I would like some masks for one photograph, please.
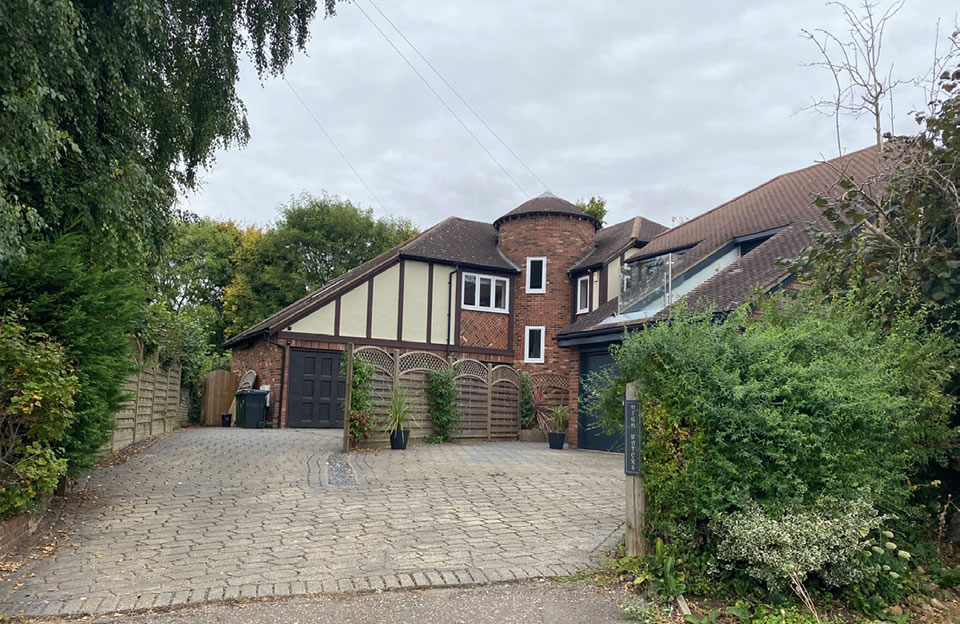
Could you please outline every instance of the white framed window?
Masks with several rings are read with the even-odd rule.
[[[463,309],[508,313],[509,300],[509,278],[471,273],[463,273],[462,282],[462,300],[461,304]]]
[[[577,283],[577,314],[587,313],[590,309],[590,274],[578,278]]]
[[[525,343],[524,362],[531,363],[544,363],[545,326],[525,326]]]
[[[528,257],[526,260],[526,293],[545,293],[546,273],[546,263],[547,261],[545,257]]]

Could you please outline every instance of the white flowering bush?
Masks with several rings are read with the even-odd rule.
[[[879,529],[885,520],[868,501],[861,499],[848,502],[820,499],[811,507],[797,509],[774,517],[768,514],[758,505],[752,504],[746,510],[721,517],[714,525],[722,540],[719,546],[719,557],[765,583],[773,591],[779,591],[788,586],[813,610],[812,603],[807,595],[805,581],[809,575],[816,574],[829,584],[839,587],[864,579],[864,568],[860,564],[861,558],[876,542],[870,534]]]

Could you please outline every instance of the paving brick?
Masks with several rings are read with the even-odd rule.
[[[577,571],[590,565],[595,551],[603,544],[614,544],[622,518],[622,456],[548,450],[545,445],[502,443],[420,446],[403,453],[375,452],[350,456],[360,485],[347,489],[307,484],[309,462],[339,449],[340,431],[196,429],[166,439],[123,465],[94,471],[83,484],[97,495],[95,504],[82,495],[68,501],[64,525],[73,546],[25,563],[0,595],[0,614],[57,615],[88,610],[99,616],[139,608],[233,599],[239,596],[293,595],[494,582]],[[17,582],[23,583],[19,591],[9,590]]]

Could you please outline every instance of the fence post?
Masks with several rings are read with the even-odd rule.
[[[649,545],[646,538],[645,497],[645,488],[642,474],[627,474],[626,480],[625,548],[627,556],[646,556],[649,552]],[[636,383],[628,383],[626,387],[625,398],[627,402],[637,401]],[[625,452],[630,453],[629,448]]]
[[[491,440],[492,421],[493,409],[493,385],[492,374],[493,364],[487,364],[487,428],[486,426],[487,440]]]
[[[352,391],[354,347],[353,342],[347,345],[346,356],[346,386],[344,408],[343,440],[342,445],[343,452],[349,452],[351,443],[350,438],[350,420],[352,412]]]

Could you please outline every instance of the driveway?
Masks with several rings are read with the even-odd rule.
[[[236,598],[368,591],[380,589],[463,585],[572,574],[589,566],[597,554],[613,547],[621,534],[624,487],[622,456],[584,451],[550,451],[545,444],[495,443],[415,446],[404,452],[377,451],[340,454],[340,431],[209,429],[193,429],[162,440],[122,466],[100,468],[81,482],[82,491],[73,493],[59,528],[66,533],[55,552],[29,561],[0,586],[0,614],[51,615],[94,614]]]

